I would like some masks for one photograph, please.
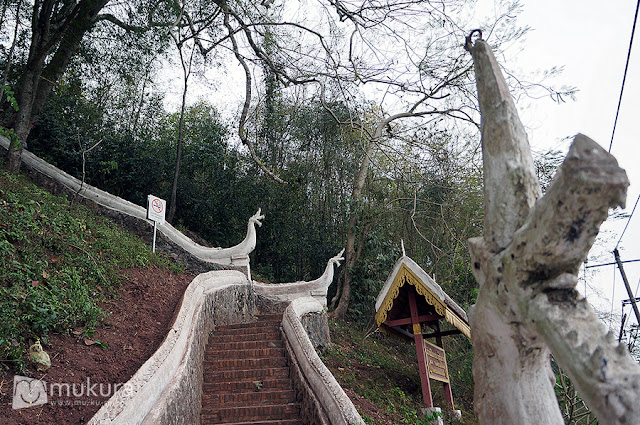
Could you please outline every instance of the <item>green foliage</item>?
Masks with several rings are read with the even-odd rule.
[[[10,87],[5,85],[6,86],[2,86],[2,90],[7,101],[14,112],[18,112],[19,108],[15,95],[14,91]],[[15,144],[21,147],[21,145],[17,135],[14,129],[10,128],[0,127],[0,135],[4,136]]]
[[[26,181],[23,177],[0,172],[0,180],[3,193],[0,199],[0,362],[13,362],[18,369],[24,368],[24,356],[30,339],[40,338],[45,344],[48,333],[63,332],[72,328],[94,328],[105,315],[99,306],[100,302],[115,294],[119,281],[118,270],[130,267],[154,265],[168,267],[168,263],[150,252],[141,240],[121,230],[112,222],[79,205],[71,206],[65,198],[56,197]]]
[[[375,313],[375,301],[395,263],[402,254],[399,245],[394,239],[394,235],[389,233],[389,228],[378,222],[380,226],[368,234],[364,243],[363,252],[360,260],[352,271],[352,296],[348,313],[348,319],[363,323],[373,323],[373,317]]]
[[[354,136],[338,124],[319,102],[310,102],[304,105],[296,105],[279,95],[271,80],[267,89],[273,91],[266,103],[263,121],[258,124],[260,143],[257,147],[258,153],[268,167],[280,170],[280,176],[289,183],[284,187],[262,177],[256,177],[256,167],[252,164],[246,175],[242,177],[242,195],[246,196],[248,205],[261,206],[266,216],[265,226],[260,229],[260,234],[252,263],[252,269],[268,280],[279,282],[314,279],[321,275],[328,259],[337,254],[343,247],[351,181],[357,169],[357,158]],[[342,105],[334,105],[344,120],[349,112]]]
[[[6,98],[6,100],[10,105],[15,112],[19,111],[19,107],[17,101],[15,97],[15,93],[12,89],[11,87],[5,85],[3,88],[4,94]]]

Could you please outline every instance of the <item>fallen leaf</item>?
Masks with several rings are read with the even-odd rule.
[[[39,286],[40,282],[41,281],[37,281],[37,280],[35,281],[31,281],[31,285],[32,287],[36,287]]]
[[[85,345],[89,346],[97,344],[96,343],[96,341],[94,341],[88,338],[84,338],[84,341]]]
[[[45,280],[46,279],[50,277],[50,274],[43,270],[42,272],[42,276]]]
[[[72,330],[72,334],[76,335],[77,336],[82,334],[83,332],[83,330]]]

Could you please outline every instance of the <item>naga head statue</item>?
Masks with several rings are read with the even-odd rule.
[[[345,250],[344,247],[338,254],[330,259],[329,260],[329,264],[334,264],[339,267],[340,265],[340,261],[342,261],[345,259],[342,256]]]
[[[249,224],[257,224],[260,228],[262,224],[261,219],[262,221],[265,217],[265,216],[261,214],[261,208],[259,208],[257,212],[249,219]]]

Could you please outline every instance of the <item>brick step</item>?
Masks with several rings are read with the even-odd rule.
[[[281,340],[269,340],[265,341],[261,340],[253,341],[218,342],[213,342],[213,338],[207,346],[205,356],[210,352],[224,351],[229,350],[246,350],[251,349],[274,348],[282,348],[283,344]]]
[[[201,421],[218,420],[218,423],[248,422],[257,420],[290,419],[299,419],[300,409],[299,403],[286,403],[284,404],[265,404],[257,406],[210,407],[203,406],[201,412]]]
[[[265,367],[267,368],[247,369],[225,370],[207,369],[205,368],[203,376],[205,382],[228,381],[238,381],[245,380],[249,381],[256,380],[262,380],[268,378],[289,378],[289,369],[286,367]]]
[[[259,332],[241,333],[214,333],[209,339],[209,343],[224,343],[231,342],[254,341],[258,341],[262,340],[269,341],[276,341],[281,339],[280,331],[274,330],[260,330]]]
[[[255,391],[257,387],[255,382],[260,382],[262,386],[262,391],[277,390],[289,390],[293,388],[290,380],[287,376],[286,378],[268,378],[262,379],[226,381],[207,382],[203,382],[203,394],[218,394],[235,393],[251,391]]]
[[[202,399],[202,407],[207,406],[218,407],[222,405],[226,407],[231,406],[252,406],[266,404],[274,404],[295,402],[295,392],[293,389],[285,390],[270,390],[263,389],[256,391],[251,391],[236,393],[229,393],[203,394]]]
[[[213,336],[218,335],[248,334],[254,333],[267,332],[279,332],[279,326],[248,326],[250,327],[233,328],[229,329],[225,328],[219,328],[213,331]]]
[[[258,314],[256,317],[260,320],[270,320],[277,321],[281,322],[283,318],[284,312],[280,312],[282,313],[278,313]]]
[[[283,367],[287,366],[287,359],[282,356],[278,357],[245,358],[229,358],[204,361],[204,370],[211,370],[248,369],[256,368],[277,367]]]
[[[276,357],[285,357],[285,352],[284,348],[279,348],[262,347],[258,348],[244,349],[208,350],[206,351],[204,359],[205,362],[231,358],[244,359],[253,358]]]
[[[222,325],[215,328],[214,332],[225,330],[247,329],[256,328],[279,328],[282,320],[276,321],[269,321],[259,320],[250,322],[233,324],[229,325]]]
[[[255,420],[247,422],[228,422],[224,425],[304,425],[301,421],[297,419],[287,419],[279,420]],[[218,420],[212,421],[214,420],[209,421],[202,418],[201,419],[200,425],[212,425],[219,424]]]

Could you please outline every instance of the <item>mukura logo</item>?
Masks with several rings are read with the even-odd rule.
[[[120,390],[124,391],[126,395],[131,389],[128,384],[116,383],[117,384],[92,383],[89,377],[82,383],[47,383],[44,381],[17,375],[14,378],[13,409],[19,409],[49,403],[56,405],[87,405],[102,404],[99,398],[107,399]],[[66,396],[67,400],[52,400],[55,398],[64,398]],[[71,396],[77,400],[70,400]],[[78,398],[86,398],[83,400],[78,400]]]
[[[14,388],[12,404],[12,409],[19,409],[44,404],[46,404],[48,400],[46,389],[44,381],[17,375],[14,378]]]

